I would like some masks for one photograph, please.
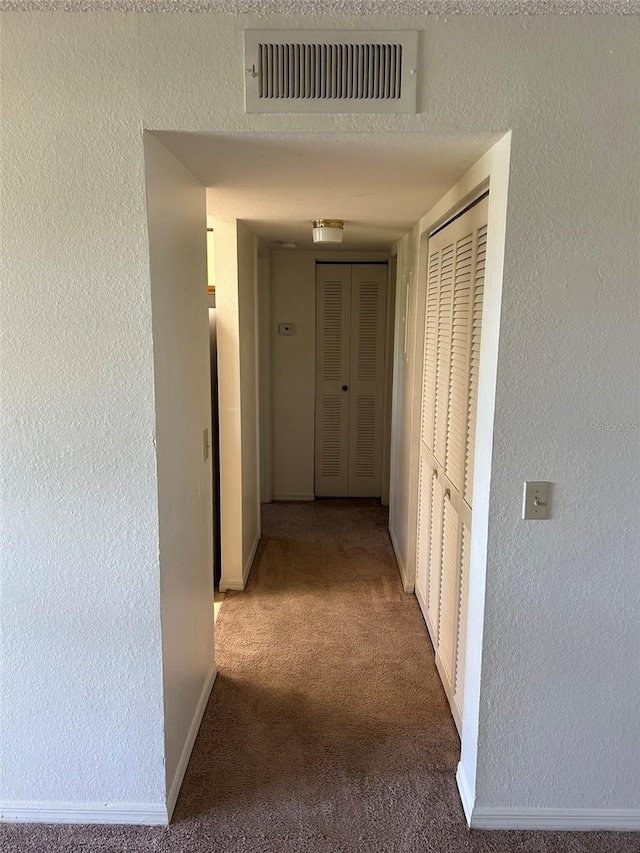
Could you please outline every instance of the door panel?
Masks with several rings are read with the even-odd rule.
[[[470,527],[463,522],[461,532],[459,565],[460,563],[460,572],[458,606],[456,624],[456,652],[453,683],[454,715],[461,723],[462,717],[464,686],[465,659],[467,628],[467,618],[469,583],[470,549]]]
[[[350,386],[349,466],[348,496],[367,497],[379,497],[381,493],[384,371],[386,319],[387,265],[358,265],[352,267],[351,347]]]
[[[417,540],[416,547],[416,575],[415,592],[423,612],[427,611],[428,603],[428,555],[430,528],[431,469],[425,454],[421,452],[419,470],[418,519]]]
[[[440,587],[439,626],[437,653],[439,668],[446,692],[451,702],[453,678],[453,664],[455,653],[458,581],[459,518],[450,496],[450,490],[446,488],[444,499],[441,574]]]
[[[350,366],[351,290],[351,265],[318,265],[316,269],[316,425],[315,444],[315,495],[320,496],[344,496],[348,495],[349,401],[348,391],[343,391],[343,386],[348,385]]]
[[[470,348],[469,385],[465,447],[464,498],[470,508],[472,504],[474,451],[480,352],[480,346],[484,293],[484,282],[487,240],[487,229],[486,225],[478,230],[474,273],[473,306],[470,333],[471,337]]]
[[[427,602],[428,608],[426,616],[427,622],[434,648],[437,648],[439,633],[440,590],[442,551],[443,509],[444,493],[439,480],[437,468],[431,468],[431,498],[430,502],[431,514],[429,521],[429,542],[427,580],[428,598]]]

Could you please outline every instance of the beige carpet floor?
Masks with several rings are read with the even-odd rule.
[[[386,526],[387,512],[373,500],[270,505],[264,509],[263,537],[246,592],[226,594],[217,625],[218,676],[185,779],[172,824],[169,828],[4,826],[0,833],[1,851],[71,851],[187,853],[471,853],[639,853],[640,834],[583,833],[471,832],[466,828],[454,778],[460,743],[433,663],[433,654],[416,600],[402,592]]]

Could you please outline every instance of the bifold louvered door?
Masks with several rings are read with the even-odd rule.
[[[488,199],[484,198],[429,240],[427,268],[419,474],[416,593],[436,651],[436,661],[457,725],[461,728],[466,646],[466,631],[475,431],[487,232]]]
[[[316,425],[315,448],[315,495],[321,496],[380,497],[382,482],[382,443],[387,280],[387,264],[343,264],[323,263],[316,266]]]

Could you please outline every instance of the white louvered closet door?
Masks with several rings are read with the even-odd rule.
[[[315,453],[315,495],[329,497],[380,497],[382,483],[382,444],[386,324],[387,266],[380,264],[317,264],[316,269],[316,428]]]
[[[485,198],[429,239],[428,247],[422,397],[418,509],[416,593],[436,651],[436,661],[457,725],[461,728],[465,655],[475,430],[487,231],[488,199]]]

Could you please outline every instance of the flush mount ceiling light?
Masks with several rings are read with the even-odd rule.
[[[342,243],[343,239],[343,234],[344,224],[343,220],[335,219],[317,219],[313,221],[313,243]]]

